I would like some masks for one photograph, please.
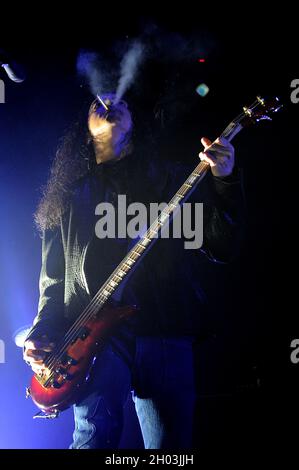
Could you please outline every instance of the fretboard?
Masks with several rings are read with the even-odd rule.
[[[204,177],[210,166],[208,163],[203,161],[199,163],[173,197],[145,233],[141,235],[138,241],[129,252],[101,287],[94,298],[96,302],[94,305],[95,311],[105,303],[125,279],[132,269],[146,253],[157,239],[160,232],[170,221],[177,208],[187,199],[200,181]]]

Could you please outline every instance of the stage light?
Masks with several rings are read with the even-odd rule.
[[[200,63],[205,63],[205,59],[203,58],[199,58],[198,61]]]
[[[25,325],[16,330],[13,335],[13,339],[16,345],[17,346],[23,348],[25,340],[32,326],[33,325]]]
[[[204,83],[202,83],[197,86],[196,91],[201,97],[205,97],[208,93],[209,91],[209,87]]]

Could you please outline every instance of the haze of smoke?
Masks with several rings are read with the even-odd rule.
[[[78,73],[84,77],[88,82],[90,89],[91,93],[95,96],[99,93],[101,93],[103,88],[103,76],[100,70],[99,63],[99,56],[94,52],[84,51],[80,51],[77,60],[77,69]]]
[[[121,76],[120,77],[116,93],[116,97],[115,102],[118,102],[133,82],[137,72],[138,68],[142,61],[144,56],[144,47],[139,41],[135,41],[122,59],[120,67]]]
[[[192,33],[187,36],[182,35],[179,33],[166,31],[153,24],[146,27],[140,37],[134,41],[124,54],[124,50],[126,47],[125,43],[114,45],[114,50],[110,50],[110,57],[105,59],[96,52],[92,51],[81,50],[77,59],[77,71],[88,83],[91,91],[94,96],[111,91],[116,88],[116,102],[120,100],[135,80],[140,64],[146,59],[158,64],[167,64],[180,67],[184,63],[194,63],[199,56],[204,56],[209,52],[214,49],[213,39],[206,33],[202,34]],[[164,89],[164,95],[171,94],[171,89]],[[118,67],[117,61],[118,57],[123,57]],[[120,66],[120,79],[119,76],[119,68]]]

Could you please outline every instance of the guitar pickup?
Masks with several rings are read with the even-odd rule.
[[[61,367],[60,367],[55,370],[56,374],[60,375],[61,376],[63,380],[72,380],[73,376],[73,375],[68,373],[68,372],[65,368]],[[56,388],[55,385],[54,388]]]
[[[53,381],[52,385],[51,383],[51,387],[57,389],[61,388],[61,387],[63,384],[56,381]]]
[[[89,336],[90,332],[90,330],[86,327],[82,327],[79,332],[79,333],[78,337],[83,341]]]
[[[66,364],[70,366],[73,366],[78,364],[78,360],[75,359],[70,356],[68,356]]]
[[[89,336],[90,332],[90,331],[87,327],[83,327],[81,328],[80,328],[78,333],[71,343],[72,344],[73,344],[79,339],[81,339],[83,341]]]
[[[64,366],[74,366],[78,364],[78,360],[77,360],[70,356],[66,354],[64,354],[63,359],[62,357],[61,364]]]

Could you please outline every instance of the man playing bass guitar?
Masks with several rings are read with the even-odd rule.
[[[201,328],[201,321],[207,310],[207,301],[200,282],[202,256],[206,255],[211,261],[228,262],[236,253],[240,236],[242,213],[242,187],[235,167],[233,146],[223,137],[212,142],[204,137],[200,159],[209,163],[210,169],[203,183],[193,194],[193,200],[203,203],[203,244],[199,250],[186,249],[181,238],[159,239],[149,253],[143,258],[114,302],[123,305],[136,305],[138,309],[135,315],[119,324],[106,339],[105,346],[95,360],[84,392],[74,404],[75,428],[71,448],[118,448],[123,424],[123,409],[129,393],[132,394],[146,449],[185,449],[193,447],[192,432],[196,394],[194,376],[193,343]],[[98,99],[93,102],[83,122],[78,122],[65,138],[55,158],[49,180],[36,214],[36,221],[42,233],[42,267],[40,277],[40,297],[38,314],[25,343],[24,358],[37,375],[46,367],[45,362],[64,332],[77,317],[128,251],[130,240],[121,236],[99,238],[95,231],[97,205],[103,201],[112,204],[117,214],[121,210],[117,205],[118,195],[125,195],[128,203],[140,202],[147,207],[153,202],[168,201],[184,179],[184,166],[155,158],[146,137],[138,138],[138,125],[126,101],[114,102],[114,95],[105,95],[103,105]]]

